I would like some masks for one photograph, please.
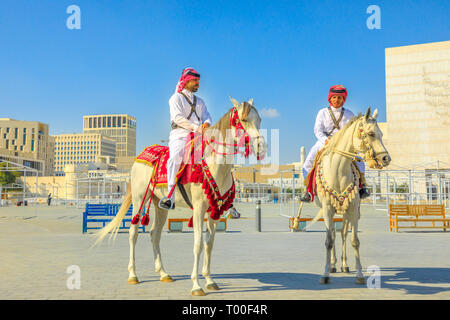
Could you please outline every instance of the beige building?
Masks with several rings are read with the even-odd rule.
[[[418,164],[423,164],[441,162],[450,162],[450,41],[439,42],[390,48],[386,48],[385,52],[386,76],[386,99],[387,123],[380,123],[380,127],[384,134],[384,142],[392,158],[391,167],[398,166],[408,168]]]
[[[72,165],[94,163],[115,163],[116,153],[116,141],[112,138],[99,133],[81,133],[77,134],[65,134],[53,136],[55,140],[54,152],[55,166],[55,173],[64,173],[66,165]]]
[[[100,133],[116,140],[116,158],[127,157],[136,157],[136,119],[130,115],[124,114],[114,114],[112,115],[91,115],[83,116],[83,133]]]
[[[21,121],[8,118],[0,118],[0,159],[2,159],[13,162],[38,170],[40,175],[52,175],[54,170],[53,164],[54,160],[54,155],[53,151],[54,145],[54,140],[49,134],[49,125],[36,121]]]

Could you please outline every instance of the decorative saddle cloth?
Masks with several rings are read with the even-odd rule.
[[[219,190],[212,176],[206,163],[202,158],[204,150],[204,144],[202,144],[202,135],[191,135],[191,139],[186,143],[185,154],[181,167],[176,176],[176,180],[178,184],[196,183],[202,183],[202,187],[210,205],[207,211],[212,219],[218,220],[222,214],[230,208],[235,198],[235,189],[234,178],[231,188],[222,195],[220,195]],[[153,145],[145,148],[136,158],[135,161],[154,167],[153,173],[151,179],[150,184],[157,187],[167,187],[167,162],[169,158],[169,149],[167,146]],[[193,227],[193,221],[191,217],[188,226]]]
[[[314,201],[314,197],[317,196],[317,188],[316,177],[318,170],[320,160],[326,147],[322,147],[318,152],[315,158],[314,165],[313,163],[313,167],[311,170],[308,174],[304,181],[304,183],[306,187],[306,191],[310,193],[311,195],[311,201]],[[356,162],[354,162],[354,168],[358,173],[358,177],[357,181],[359,181],[358,185],[360,189],[361,188],[363,183],[364,183],[364,176],[356,164]]]
[[[157,169],[153,171],[153,173],[151,180],[151,184],[157,187],[167,187],[167,164],[170,154],[169,147],[155,144],[145,148],[135,159],[136,162],[140,162],[153,167]],[[197,147],[198,141],[198,137],[187,142],[185,150],[185,155],[181,166],[176,176],[176,181],[182,184],[192,182],[196,183],[201,182],[202,168],[200,163],[194,163],[197,159],[201,159],[201,148]]]
[[[314,197],[317,195],[316,176],[317,169],[317,165],[322,154],[325,148],[321,148],[316,155],[314,162],[313,167],[309,173],[308,174],[304,181],[305,186],[307,187],[305,190],[311,194],[311,201],[314,201]]]

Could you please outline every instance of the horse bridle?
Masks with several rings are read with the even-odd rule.
[[[388,156],[388,152],[384,151],[377,154],[368,139],[368,134],[364,131],[362,122],[360,120],[358,126],[355,126],[354,130],[358,130],[357,136],[361,141],[359,148],[363,150],[357,150],[357,153],[353,153],[344,151],[334,148],[330,151],[336,153],[337,153],[343,156],[350,158],[355,161],[364,161],[366,162],[371,161],[375,162],[377,168],[381,169],[383,166],[377,161],[377,156],[386,154]],[[359,152],[365,154],[362,160],[358,155]],[[354,131],[352,135],[354,137]]]
[[[245,151],[242,153],[246,159],[250,153],[250,136],[243,126],[239,117],[238,110],[234,106],[230,114],[230,126],[235,128],[235,132],[232,144],[217,141],[213,138],[204,141],[205,144],[210,147],[213,152],[220,155],[234,155],[239,153],[239,147],[245,147]],[[234,151],[232,153],[226,152],[222,153],[218,151],[212,147],[212,143],[227,147],[232,146]]]

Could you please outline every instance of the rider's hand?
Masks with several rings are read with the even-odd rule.
[[[207,122],[204,123],[200,126],[198,128],[198,132],[202,134],[204,134],[204,131],[211,125]]]

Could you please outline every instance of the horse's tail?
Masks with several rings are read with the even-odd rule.
[[[315,218],[306,226],[301,230],[304,231],[308,228],[309,228],[319,220],[323,215],[323,208],[321,208]]]
[[[93,235],[96,240],[92,247],[94,247],[101,244],[104,239],[108,233],[112,232],[109,239],[113,238],[115,240],[118,231],[121,223],[125,216],[132,202],[131,183],[129,183],[127,187],[127,192],[124,200],[117,214],[112,221]]]

